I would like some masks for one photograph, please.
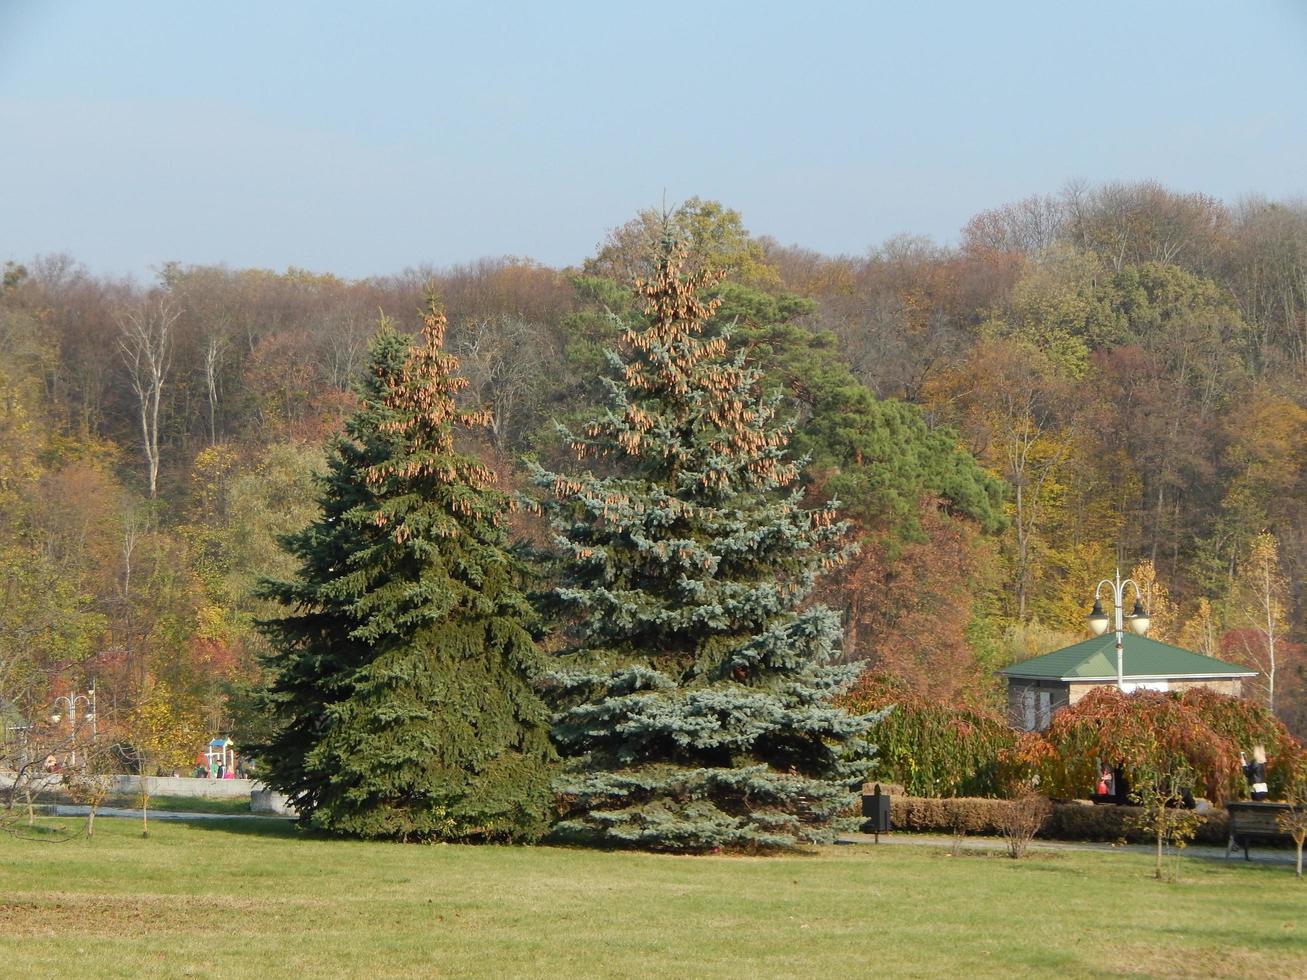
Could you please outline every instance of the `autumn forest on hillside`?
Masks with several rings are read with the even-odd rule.
[[[450,321],[446,349],[459,358],[466,407],[489,409],[491,422],[466,442],[512,491],[531,496],[525,461],[553,470],[568,458],[558,424],[588,417],[603,399],[619,315],[636,308],[635,280],[649,274],[650,244],[669,234],[689,241],[691,267],[722,271],[712,328],[782,396],[809,505],[838,500],[850,557],[821,580],[814,596],[841,616],[845,656],[919,696],[1000,714],[998,667],[1079,640],[1095,583],[1118,566],[1147,586],[1153,637],[1258,670],[1245,694],[1273,710],[1300,737],[1307,733],[1307,597],[1300,586],[1307,567],[1307,203],[1259,200],[1231,203],[1138,182],[1068,188],[977,213],[949,248],[905,234],[855,256],[827,256],[749,233],[746,217],[717,202],[692,198],[670,212],[650,210],[613,229],[580,267],[556,269],[511,256],[354,281],[324,273],[167,264],[148,284],[94,275],[69,256],[36,256],[6,263],[0,301],[0,708],[19,716],[94,681],[105,723],[134,709],[147,690],[194,729],[261,739],[265,642],[255,623],[278,612],[258,583],[294,572],[279,539],[313,521],[325,449],[351,411],[370,342],[383,318],[411,334],[430,289]],[[512,516],[513,537],[525,548],[548,544],[544,521],[527,506]]]

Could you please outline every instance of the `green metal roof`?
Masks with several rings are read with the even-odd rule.
[[[1136,679],[1223,678],[1256,676],[1255,671],[1127,632],[1123,638],[1123,677]],[[1010,678],[1054,680],[1116,680],[1115,632],[1110,631],[1103,636],[1091,638],[1044,655],[1010,665],[999,672]]]

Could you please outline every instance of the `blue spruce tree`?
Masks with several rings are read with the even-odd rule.
[[[802,605],[818,573],[838,559],[831,549],[842,529],[831,510],[802,508],[795,464],[785,456],[790,426],[777,417],[778,396],[764,394],[759,373],[726,352],[725,338],[703,332],[716,304],[696,298],[718,276],[684,273],[685,246],[667,242],[650,281],[636,282],[646,319],[623,329],[623,354],[611,354],[610,406],[569,442],[594,467],[571,476],[533,468],[561,552],[560,583],[554,594],[572,643],[543,678],[555,707],[554,740],[568,763],[556,786],[565,814],[555,830],[566,839],[661,850],[774,849],[828,841],[852,808],[871,753],[861,738],[874,718],[851,716],[830,703],[858,668],[832,665],[840,648],[840,625],[829,609]]]
[[[432,304],[417,347],[385,325],[372,347],[370,375],[359,392],[361,404],[331,452],[318,520],[285,542],[301,564],[295,580],[265,585],[264,594],[288,607],[285,616],[261,624],[274,649],[269,661],[274,677],[269,697],[276,723],[273,737],[259,752],[265,782],[290,795],[307,825],[336,833],[407,840],[530,839],[546,831],[551,813],[548,714],[531,686],[540,661],[527,627],[534,615],[517,584],[520,568],[507,552],[503,520],[509,501],[481,461],[454,448],[454,427],[483,425],[486,414],[458,410],[454,396],[466,383],[455,375],[458,360],[442,351],[445,319]]]

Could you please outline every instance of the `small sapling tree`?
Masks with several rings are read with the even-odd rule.
[[[74,803],[87,806],[88,811],[85,829],[87,838],[93,836],[95,819],[99,808],[108,796],[113,781],[107,773],[111,770],[109,740],[87,740],[78,746],[77,765],[65,767],[61,774],[63,789]]]
[[[1303,875],[1303,855],[1304,841],[1307,837],[1307,749],[1293,752],[1292,758],[1284,760],[1285,774],[1284,798],[1291,808],[1277,817],[1278,826],[1293,839],[1296,849],[1296,876],[1301,879]]]
[[[174,695],[166,683],[157,681],[148,684],[128,718],[127,737],[135,752],[139,764],[140,798],[142,813],[142,837],[148,837],[148,813],[153,780],[159,771],[188,766],[203,737],[198,721],[198,713],[190,703]]]
[[[57,723],[57,717],[49,714],[40,700],[41,708],[34,707],[29,699],[22,714],[15,711],[7,717],[0,716],[0,768],[8,773],[8,778],[0,789],[0,830],[18,833],[29,833],[35,824],[35,808],[42,794],[61,783],[63,762],[83,751],[80,730],[71,730]],[[24,824],[28,830],[20,830],[20,824]]]
[[[1000,828],[1007,843],[1009,857],[1016,860],[1024,856],[1032,839],[1036,835],[1051,811],[1051,804],[1047,798],[1032,788],[1027,788],[1020,791],[1009,800],[1000,817]]]
[[[1196,773],[1183,762],[1174,761],[1168,765],[1142,765],[1133,769],[1134,778],[1139,781],[1133,784],[1131,797],[1142,807],[1135,824],[1155,840],[1155,878],[1164,880],[1164,856],[1168,848],[1175,847],[1177,851],[1177,862],[1171,873],[1172,881],[1178,876],[1178,852],[1183,850],[1193,838],[1202,822],[1202,815],[1186,806],[1186,792],[1196,783]]]

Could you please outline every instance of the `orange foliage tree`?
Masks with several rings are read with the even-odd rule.
[[[977,591],[984,589],[994,558],[991,542],[983,539],[975,523],[943,512],[940,502],[928,498],[920,508],[921,539],[901,544],[871,533],[857,534],[861,547],[845,565],[833,571],[823,583],[822,600],[845,609],[845,652],[847,659],[866,660],[878,673],[891,677],[911,691],[943,704],[984,702],[994,686],[976,658],[968,632]]]

